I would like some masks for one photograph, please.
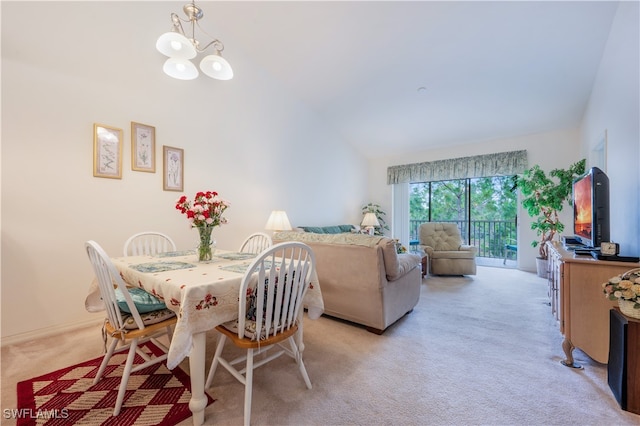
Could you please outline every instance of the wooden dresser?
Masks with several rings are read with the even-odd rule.
[[[563,364],[571,367],[580,368],[574,362],[572,352],[576,346],[596,361],[604,364],[608,363],[609,347],[609,320],[610,310],[618,304],[606,298],[602,290],[602,283],[607,282],[608,278],[625,272],[631,269],[640,267],[640,263],[632,263],[612,261],[600,261],[589,255],[576,255],[571,251],[565,250],[560,242],[548,242],[549,260],[549,295],[553,314],[557,320],[564,339],[562,346],[566,356]]]

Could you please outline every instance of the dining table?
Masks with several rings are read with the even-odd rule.
[[[189,407],[193,415],[193,423],[197,426],[204,423],[204,411],[208,402],[204,389],[206,373],[205,369],[206,333],[221,324],[237,319],[239,308],[239,291],[243,277],[258,254],[246,253],[217,249],[209,261],[199,262],[195,251],[180,251],[161,253],[153,256],[145,255],[141,256],[111,257],[112,262],[128,285],[141,288],[164,301],[168,308],[176,312],[177,321],[169,347],[167,362],[167,368],[174,369],[188,356],[191,386],[191,396]],[[324,307],[320,286],[317,277],[317,273],[313,269],[309,286],[303,300],[309,318],[316,319],[322,315]],[[299,330],[296,337],[300,351],[304,351],[302,319],[303,311],[301,309]]]

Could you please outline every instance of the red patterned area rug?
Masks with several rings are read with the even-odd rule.
[[[127,350],[113,355],[101,380],[94,387],[92,384],[103,357],[101,357],[18,383],[17,388],[17,402],[18,408],[13,415],[17,420],[17,425],[97,425],[138,426],[174,425],[191,416],[188,404],[191,397],[189,376],[178,367],[173,370],[167,369],[165,361],[131,374],[120,415],[112,416]],[[162,354],[162,350],[152,343],[148,342],[141,346],[146,353]],[[144,360],[137,354],[134,363],[139,364]],[[208,405],[214,401],[208,394]]]

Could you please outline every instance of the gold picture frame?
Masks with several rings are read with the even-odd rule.
[[[166,191],[183,191],[184,185],[184,149],[167,146],[163,146],[163,189]]]
[[[131,169],[137,171],[155,173],[156,169],[155,142],[155,127],[137,122],[131,122]]]
[[[93,176],[98,177],[118,179],[122,179],[122,129],[95,123],[94,124],[94,147]]]

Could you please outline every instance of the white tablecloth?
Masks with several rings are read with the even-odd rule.
[[[238,294],[242,278],[253,257],[246,254],[217,250],[211,261],[204,263],[198,262],[195,254],[183,252],[167,253],[158,257],[146,256],[136,256],[111,258],[123,278],[129,285],[142,288],[163,300],[167,306],[179,315],[169,350],[167,365],[172,370],[190,353],[193,345],[193,334],[209,330],[220,324],[238,318]],[[324,311],[323,299],[315,271],[310,286],[305,296],[304,303],[308,310],[309,317],[313,319],[318,318]]]

